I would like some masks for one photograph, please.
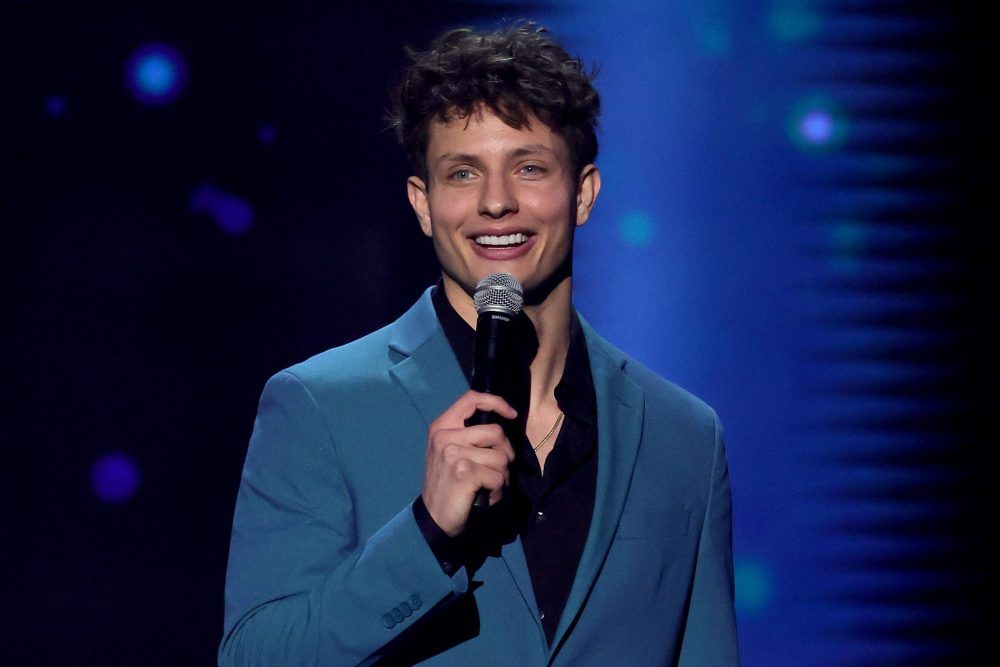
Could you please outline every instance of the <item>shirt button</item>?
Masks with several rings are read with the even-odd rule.
[[[540,620],[544,620],[545,616],[545,615],[544,611],[539,610],[539,616]]]
[[[534,518],[534,522],[536,525],[544,522],[546,518],[545,514],[541,511],[536,511]]]

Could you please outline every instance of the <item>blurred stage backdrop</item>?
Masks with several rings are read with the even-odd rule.
[[[233,503],[259,393],[269,374],[393,320],[437,277],[432,247],[420,233],[403,194],[408,165],[380,117],[405,44],[420,46],[444,28],[527,16],[551,27],[571,50],[598,64],[605,107],[599,161],[605,184],[596,214],[578,235],[577,306],[611,341],[716,407],[726,427],[734,495],[738,615],[746,666],[976,664],[996,645],[995,438],[985,425],[994,407],[996,250],[987,241],[993,218],[997,108],[987,92],[996,84],[987,23],[976,12],[940,2],[813,0],[628,2],[287,2],[57,2],[10,0],[3,8],[4,72],[3,321],[8,355],[3,446],[6,550],[15,564],[4,608],[3,665],[211,665],[221,631],[224,573]]]

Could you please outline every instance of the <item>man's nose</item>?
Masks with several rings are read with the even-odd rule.
[[[486,181],[479,204],[479,213],[492,218],[501,218],[512,213],[516,213],[518,209],[517,199],[507,180],[503,178],[491,178]]]

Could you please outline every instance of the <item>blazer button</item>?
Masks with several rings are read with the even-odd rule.
[[[382,620],[383,624],[387,629],[391,629],[396,625],[396,621],[394,619],[392,615],[387,613],[388,614],[383,615]]]
[[[404,616],[401,610],[397,606],[390,611],[391,616],[396,623],[400,623],[404,620]]]
[[[419,609],[422,606],[422,602],[419,596],[415,594],[410,596],[408,601],[409,605],[415,610]]]
[[[399,608],[402,612],[405,617],[408,617],[412,615],[413,611],[412,607],[405,601],[400,603]]]

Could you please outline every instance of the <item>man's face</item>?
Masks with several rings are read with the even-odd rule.
[[[447,122],[433,121],[429,129],[427,155],[428,183],[411,176],[407,191],[424,233],[432,239],[447,282],[451,281],[470,295],[481,278],[496,271],[512,274],[522,283],[528,296],[541,285],[550,290],[552,279],[559,281],[569,275],[574,229],[586,221],[600,186],[599,174],[593,164],[574,174],[566,141],[532,115],[530,125],[515,130],[485,107],[467,118],[453,118]]]

